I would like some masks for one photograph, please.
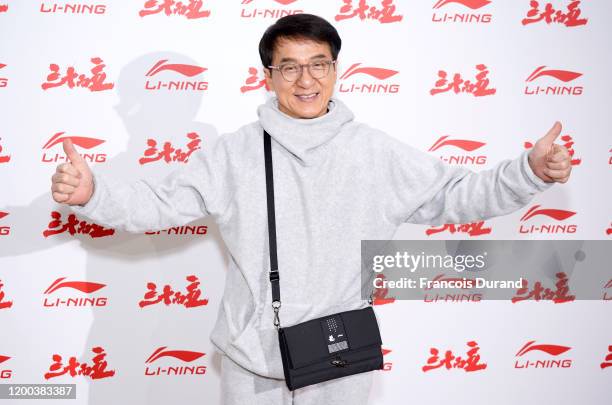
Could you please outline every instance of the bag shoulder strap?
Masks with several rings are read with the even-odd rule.
[[[265,170],[266,179],[268,234],[269,243],[270,265],[269,279],[270,279],[272,294],[272,305],[275,312],[275,318],[274,323],[277,328],[280,326],[278,311],[281,305],[280,296],[280,291],[276,237],[275,212],[274,196],[273,173],[271,142],[271,137],[264,129],[264,134],[263,138],[264,144]]]

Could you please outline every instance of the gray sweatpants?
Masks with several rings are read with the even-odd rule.
[[[374,372],[367,372],[327,381],[298,389],[292,392],[288,390],[284,380],[268,378],[255,374],[243,368],[237,364],[226,355],[222,355],[221,368],[221,392],[223,405],[338,405],[342,404],[367,405]]]

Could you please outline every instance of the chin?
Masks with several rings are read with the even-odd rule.
[[[318,117],[322,115],[326,112],[326,109],[322,106],[318,106],[317,108],[299,109],[293,110],[293,115],[296,117],[306,119],[314,118]]]

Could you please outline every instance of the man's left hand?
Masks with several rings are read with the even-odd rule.
[[[531,150],[528,157],[529,164],[534,174],[545,182],[550,183],[556,182],[565,183],[568,181],[571,171],[571,155],[566,147],[553,143],[560,133],[563,126],[558,122],[555,123],[548,133],[537,141]]]

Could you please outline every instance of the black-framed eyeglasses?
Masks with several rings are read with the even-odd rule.
[[[318,79],[324,78],[328,75],[331,65],[335,64],[336,60],[322,60],[309,63],[309,64],[286,63],[276,66],[268,66],[268,68],[278,70],[286,81],[292,82],[297,80],[302,75],[304,66],[307,67],[309,73],[313,78]]]

